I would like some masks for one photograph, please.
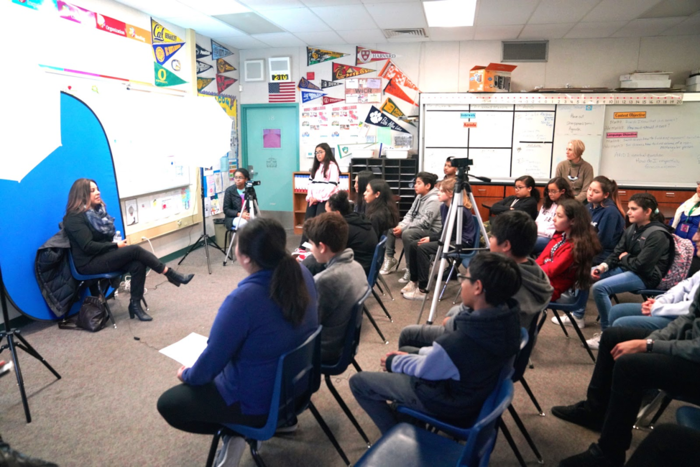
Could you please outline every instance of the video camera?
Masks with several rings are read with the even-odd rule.
[[[452,167],[459,168],[468,168],[468,166],[473,165],[473,160],[468,157],[462,158],[451,157],[450,160]]]
[[[247,180],[245,187],[247,188],[251,188],[255,186],[259,186],[261,183],[260,181],[255,181],[249,180],[248,182]]]

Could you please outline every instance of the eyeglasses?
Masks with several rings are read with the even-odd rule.
[[[469,276],[458,274],[457,276],[460,284],[465,280],[467,280],[472,283],[476,282],[479,279],[475,279]]]
[[[318,155],[325,155],[325,151],[323,150],[318,150],[320,151],[316,151],[315,154]]]
[[[515,191],[518,191],[523,190],[527,188],[526,186],[519,186],[515,185],[514,187]]]
[[[550,195],[559,193],[563,190],[549,190],[548,192]]]
[[[237,180],[245,180],[245,177],[241,176],[235,176],[234,179]]]

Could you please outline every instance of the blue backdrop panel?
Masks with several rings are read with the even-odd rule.
[[[96,180],[109,213],[116,218],[115,225],[117,230],[124,232],[111,150],[100,122],[90,108],[77,98],[61,93],[61,127],[62,145],[30,172],[21,183],[0,179],[0,198],[4,205],[0,217],[0,265],[8,296],[15,307],[26,316],[38,320],[58,320],[41,295],[34,273],[34,263],[37,249],[59,230],[58,226],[65,213],[69,189],[75,180],[82,177]],[[36,137],[41,138],[42,128],[36,128]],[[22,153],[18,154],[4,156],[22,157]],[[71,312],[76,312],[77,303]]]

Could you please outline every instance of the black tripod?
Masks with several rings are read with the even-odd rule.
[[[4,283],[2,277],[2,272],[0,268],[0,298],[5,329],[4,331],[0,331],[0,344],[7,338],[7,344],[0,345],[0,353],[9,348],[11,353],[16,375],[27,423],[31,423],[31,416],[16,349],[18,347],[41,362],[55,375],[58,380],[62,378],[49,364],[28,342],[20,333],[19,329],[11,328],[8,312]],[[19,342],[14,341],[15,336]]]
[[[213,273],[212,272],[208,247],[209,243],[225,255],[226,253],[214,240],[210,240],[206,232],[206,225],[205,200],[204,173],[204,169],[200,167],[200,174],[201,196],[203,220],[202,223],[203,229],[203,233],[194,244],[192,244],[184,256],[178,263],[179,266],[192,251],[199,247],[201,243],[204,244],[209,274]]]

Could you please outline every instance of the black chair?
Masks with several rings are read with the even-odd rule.
[[[378,294],[374,290],[383,261],[386,248],[386,236],[382,236],[375,249],[373,260],[368,276],[368,284],[373,295],[391,322],[394,322],[390,315]],[[364,313],[368,318],[375,329],[383,340],[385,344],[389,343],[379,328],[376,322],[365,306],[363,306]]]
[[[578,296],[576,302],[569,304],[563,304],[555,302],[550,302],[547,308],[551,309],[560,325],[565,335],[569,338],[569,335],[563,323],[557,310],[563,311],[569,319],[571,324],[584,347],[595,364],[596,359],[586,341],[571,312],[580,309],[585,308],[589,295],[589,290],[579,290]]]
[[[363,297],[354,305],[345,334],[343,351],[338,361],[332,365],[327,365],[321,364],[321,372],[323,375],[327,386],[333,396],[366,443],[368,447],[371,446],[369,439],[333,385],[331,377],[343,374],[351,363],[358,373],[362,371],[355,359],[359,345],[362,321],[364,302],[369,296],[371,292],[369,288]]]
[[[273,437],[279,424],[292,422],[301,413],[308,408],[338,452],[347,466],[350,462],[325,422],[311,401],[311,396],[320,388],[320,335],[322,327],[320,327],[302,344],[293,350],[280,356],[274,384],[274,388],[267,423],[262,428],[255,428],[244,425],[226,424],[214,435],[207,460],[207,467],[212,466],[220,438],[224,435],[243,436],[249,444],[252,456],[258,467],[266,466],[258,451],[260,443]]]
[[[654,426],[663,413],[673,400],[677,400],[695,405],[700,405],[700,398],[696,395],[673,394],[662,390],[658,394],[651,402],[640,410],[636,421],[633,427],[635,429],[643,429],[647,428],[653,430]],[[646,419],[655,409],[656,411],[649,423],[646,423]]]
[[[228,260],[234,258],[231,255],[231,251],[233,247],[235,238],[238,228],[236,225],[232,225],[231,229],[227,229],[225,233],[224,240],[224,247],[226,248],[225,257],[223,262],[223,266],[226,266]]]

